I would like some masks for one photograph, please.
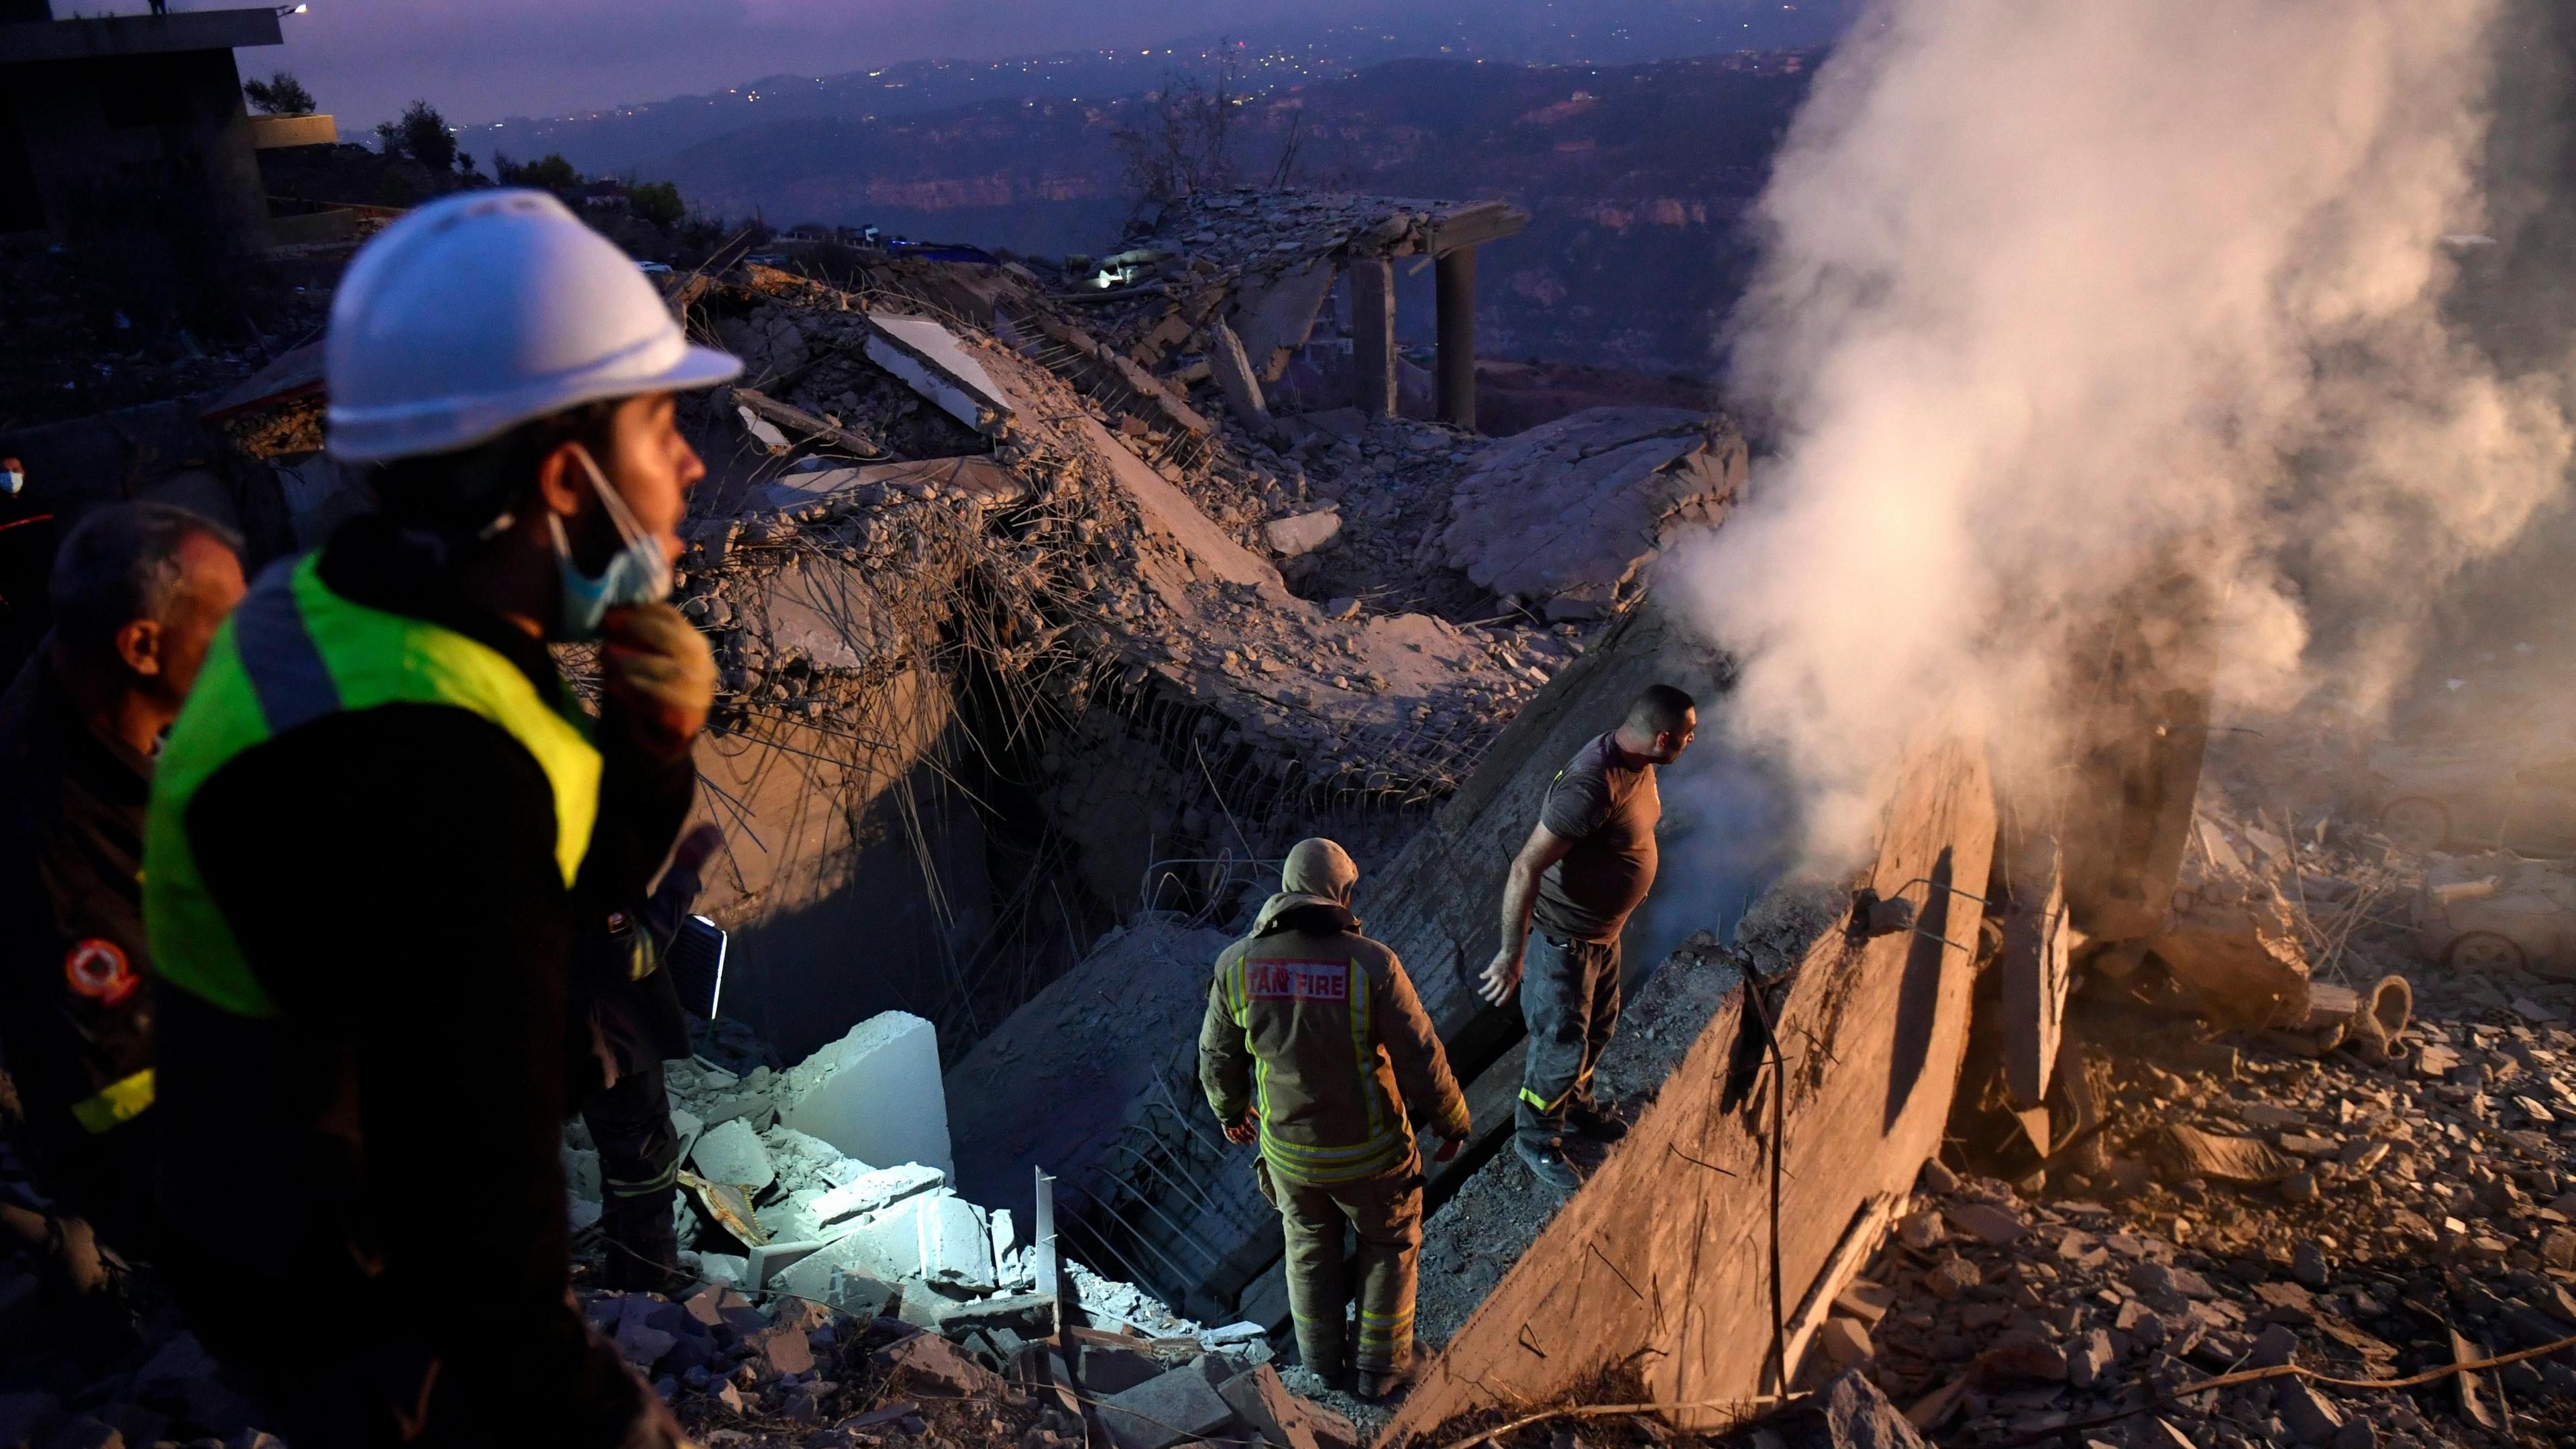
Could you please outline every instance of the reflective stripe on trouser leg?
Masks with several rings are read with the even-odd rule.
[[[1382,1373],[1405,1369],[1411,1358],[1421,1236],[1422,1200],[1419,1172],[1411,1171],[1353,1186],[1341,1198],[1356,1230],[1358,1249],[1355,1270],[1359,1278],[1358,1329],[1353,1356],[1354,1367],[1361,1372]]]
[[[1280,1214],[1285,1248],[1284,1268],[1295,1333],[1301,1358],[1313,1372],[1328,1376],[1338,1372],[1344,1358],[1348,1281],[1343,1255],[1343,1214],[1331,1190],[1271,1176],[1271,1185]]]
[[[1534,1148],[1561,1134],[1564,1106],[1583,1079],[1592,1055],[1591,1015],[1598,989],[1594,975],[1605,956],[1615,958],[1615,948],[1587,943],[1561,944],[1542,935],[1531,936],[1519,998],[1528,1033],[1522,1089],[1515,1113],[1520,1139]]]

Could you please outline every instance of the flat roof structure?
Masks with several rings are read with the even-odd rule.
[[[189,11],[157,16],[123,16],[0,23],[0,64],[12,64],[107,59],[193,51],[222,50],[283,44],[280,20],[273,7],[262,7],[211,11]]]

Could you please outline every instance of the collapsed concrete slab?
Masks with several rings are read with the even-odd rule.
[[[1451,518],[1439,541],[1449,561],[1495,592],[1528,600],[1554,618],[1598,616],[1610,609],[1682,530],[1717,524],[1741,496],[1747,469],[1747,445],[1733,425],[1720,418],[1667,408],[1597,408],[1580,412],[1487,446],[1456,485]]]
[[[867,355],[959,421],[981,432],[997,436],[1006,431],[1015,408],[975,353],[942,323],[928,317],[872,312],[866,315],[870,331],[866,344]]]
[[[829,1143],[855,1159],[872,1164],[918,1163],[948,1174],[953,1164],[935,1030],[927,1020],[909,1013],[890,1012],[863,1022],[787,1074],[779,1115],[785,1124]]]
[[[1897,772],[1875,858],[1860,879],[1882,897],[1920,901],[1915,928],[1863,940],[1830,931],[1810,948],[1777,1007],[1778,1040],[1803,1044],[1783,1078],[1747,1030],[1742,988],[1735,991],[1601,1170],[1560,1211],[1441,1354],[1381,1437],[1389,1445],[1420,1441],[1457,1416],[1505,1402],[1547,1401],[1575,1391],[1614,1366],[1634,1366],[1654,1401],[1679,1404],[1747,1402],[1764,1392],[1774,1303],[1798,1304],[1874,1198],[1904,1196],[1939,1143],[1963,1055],[1974,963],[1964,942],[1976,941],[1997,826],[1982,749],[1949,741],[1919,747]],[[1767,1208],[1775,1151],[1782,1191],[1776,1220]],[[1775,1285],[1766,1270],[1775,1226],[1783,1275]],[[1770,1137],[1775,1108],[1785,1123],[1785,1148]]]

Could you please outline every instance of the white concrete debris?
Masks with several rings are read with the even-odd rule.
[[[1327,509],[1273,520],[1265,525],[1265,535],[1273,550],[1288,558],[1300,557],[1329,545],[1342,529],[1342,522],[1338,509]]]
[[[866,315],[871,332],[866,344],[866,356],[955,418],[978,431],[997,436],[1004,431],[1015,409],[980,361],[947,327],[930,318],[871,312]]]
[[[691,1157],[700,1176],[710,1181],[740,1185],[755,1196],[776,1180],[778,1175],[761,1141],[746,1119],[737,1117],[703,1133],[696,1144]]]
[[[826,1226],[881,1210],[911,1195],[940,1188],[946,1180],[941,1172],[914,1162],[863,1172],[846,1183],[817,1197],[808,1207],[816,1220]]]
[[[785,434],[773,424],[755,414],[748,406],[737,406],[736,411],[746,432],[767,451],[773,454],[783,454],[791,450],[792,444]]]
[[[1746,468],[1746,443],[1730,423],[1680,408],[1591,408],[1494,443],[1478,454],[1455,488],[1450,521],[1440,538],[1448,561],[1494,592],[1544,602],[1550,619],[1589,618],[1611,611],[1624,592],[1683,529],[1715,524],[1741,493]]]
[[[918,1163],[951,1173],[953,1164],[935,1030],[929,1021],[909,1013],[888,1012],[864,1021],[787,1073],[784,1090],[777,1094],[780,1121],[835,1146],[845,1155],[870,1163]]]

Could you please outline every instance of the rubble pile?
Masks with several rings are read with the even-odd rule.
[[[2389,1379],[2576,1337],[2576,1180],[2562,1170],[2564,1144],[2517,1106],[2497,1110],[2488,1096],[2563,1103],[2576,1037],[2564,1032],[2419,1025],[2417,1066],[2405,1071],[2202,1042],[2186,1028],[2145,1036],[2138,1021],[2088,1023],[2087,1041],[2120,1041],[2121,1053],[2088,1052],[2121,1124],[2098,1173],[2028,1199],[1996,1179],[1960,1178],[1935,1163],[1880,1264],[1845,1293],[1817,1343],[1818,1362],[1836,1370],[1863,1365],[1928,1428],[1962,1419],[1949,1442],[2000,1442],[2132,1408],[2219,1373],[2289,1363],[2345,1380]],[[2133,1444],[2197,1444],[2485,1443],[2482,1433],[2563,1434],[2576,1426],[2576,1367],[2543,1358],[2457,1382],[2373,1394],[2287,1377],[2168,1402],[2095,1436]]]
[[[1175,1316],[1144,1292],[1062,1259],[1063,1284],[1041,1281],[1058,1264],[1053,1245],[1027,1240],[1022,1215],[969,1202],[950,1187],[950,1147],[934,1030],[925,1019],[889,1012],[783,1073],[759,1066],[740,1076],[702,1060],[667,1066],[685,1193],[676,1209],[685,1269],[704,1285],[677,1302],[656,1293],[587,1292],[583,1310],[709,1443],[825,1445],[1017,1442],[1029,1449],[1082,1441],[1088,1402],[1123,1449],[1165,1449],[1182,1440],[1260,1434],[1280,1449],[1357,1449],[1350,1426],[1282,1388],[1263,1329],[1246,1323],[1210,1330]],[[597,1263],[598,1162],[577,1122],[568,1128],[565,1156],[578,1255]],[[1083,1320],[1058,1337],[1057,1306]]]
[[[2529,973],[2517,958],[2464,959],[2418,927],[2443,882],[2477,878],[2476,862],[2418,853],[2347,817],[2349,780],[2283,768],[2285,757],[2338,753],[2313,738],[2239,752],[2213,746],[2185,848],[2173,921],[2145,955],[2098,951],[2078,967],[2095,978],[2065,1017],[2067,1090],[2100,1125],[2040,1164],[1971,1137],[1959,1144],[1972,1162],[2008,1162],[2009,1183],[1930,1165],[1880,1259],[1836,1303],[1808,1373],[1864,1368],[1943,1443],[2003,1443],[2064,1429],[2113,1445],[2558,1443],[2576,1429],[2576,1353],[2559,1353],[2398,1390],[2353,1389],[2318,1380],[2393,1380],[2576,1338],[2576,1030],[2576,987]],[[2167,949],[2193,921],[2233,922],[2227,969],[2175,968]],[[2176,1399],[2175,1390],[2219,1374],[2286,1364],[2310,1371]],[[2356,1002],[2329,1030],[2280,1006],[2294,992]],[[2394,1032],[2370,1018],[2373,988],[2405,994]]]

